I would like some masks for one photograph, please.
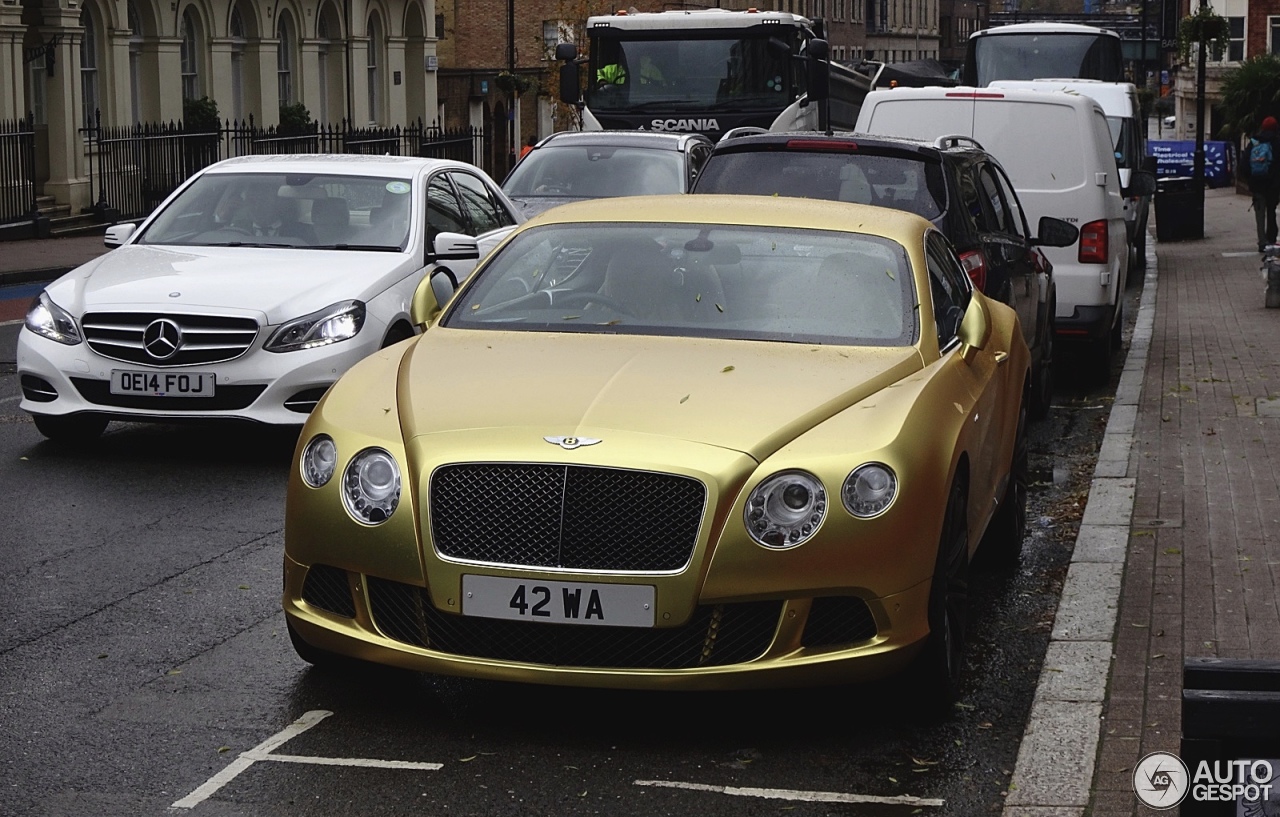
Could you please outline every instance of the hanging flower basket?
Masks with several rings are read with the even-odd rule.
[[[508,93],[522,94],[534,86],[533,80],[524,76],[506,71],[500,71],[495,78],[495,85],[501,90]]]
[[[1210,6],[1201,6],[1196,12],[1181,19],[1178,30],[1180,56],[1184,63],[1189,60],[1193,43],[1203,42],[1211,55],[1215,58],[1226,52],[1230,42],[1230,26],[1228,20],[1214,12]]]

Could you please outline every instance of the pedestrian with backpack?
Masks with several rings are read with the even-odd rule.
[[[1280,201],[1280,158],[1277,154],[1277,131],[1280,127],[1275,117],[1267,116],[1262,120],[1260,130],[1248,141],[1246,158],[1241,163],[1241,173],[1247,177],[1248,187],[1252,197],[1257,233],[1258,252],[1264,252],[1267,245],[1276,243],[1278,230],[1276,209]]]

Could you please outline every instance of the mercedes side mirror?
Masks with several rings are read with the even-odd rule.
[[[1146,170],[1136,170],[1131,174],[1128,187],[1123,190],[1122,194],[1127,197],[1144,197],[1153,195],[1156,190],[1156,178],[1154,174]]]
[[[114,248],[123,245],[134,232],[138,225],[134,223],[126,223],[113,225],[107,228],[104,234],[103,242],[106,247]]]

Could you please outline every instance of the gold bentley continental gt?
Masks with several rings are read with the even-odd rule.
[[[311,664],[374,662],[431,673],[534,683],[643,689],[716,689],[845,683],[905,672],[935,701],[954,697],[964,642],[969,565],[980,544],[996,561],[1017,561],[1025,523],[1029,355],[1013,311],[975,291],[944,236],[918,215],[859,205],[787,198],[707,195],[602,200],[558,207],[517,228],[457,291],[446,270],[438,270],[416,293],[411,317],[425,332],[372,355],[343,375],[312,412],[299,440],[288,491],[283,606],[294,648]],[[458,235],[455,257],[475,253]]]

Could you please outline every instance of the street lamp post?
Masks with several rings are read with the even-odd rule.
[[[508,95],[508,107],[507,111],[508,123],[508,171],[514,166],[516,157],[516,122],[515,115],[518,92],[515,81],[516,61],[515,32],[515,5],[514,0],[507,0],[507,30],[508,72],[512,80]]]

